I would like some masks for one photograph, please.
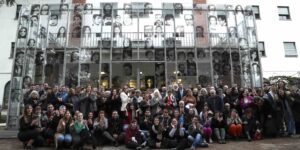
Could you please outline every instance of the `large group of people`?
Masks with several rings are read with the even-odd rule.
[[[18,139],[23,142],[24,148],[29,149],[33,147],[54,145],[56,149],[65,148],[83,149],[83,145],[91,145],[94,149],[98,146],[112,145],[118,147],[121,143],[130,149],[140,149],[147,147],[152,149],[159,148],[169,148],[181,150],[188,148],[194,149],[200,147],[207,147],[213,143],[225,144],[229,140],[259,140],[264,137],[290,136],[296,134],[296,128],[299,128],[300,122],[299,118],[300,92],[296,87],[288,87],[284,81],[279,81],[273,84],[267,84],[262,88],[244,88],[236,86],[229,87],[226,85],[218,87],[209,86],[205,87],[200,85],[185,87],[181,84],[176,84],[164,86],[159,89],[149,89],[142,91],[125,86],[121,89],[105,89],[101,87],[97,88],[92,86],[71,88],[64,86],[56,86],[50,87],[46,82],[42,85],[32,85],[24,95],[23,99],[24,105],[24,111],[19,121],[19,128]]]

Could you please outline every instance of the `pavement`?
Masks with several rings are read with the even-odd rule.
[[[247,142],[246,140],[236,141],[227,141],[227,144],[219,144],[215,143],[209,145],[209,148],[199,148],[198,150],[202,149],[213,150],[300,150],[300,139],[298,135],[297,137],[291,138],[284,138],[268,139],[264,139],[259,141]],[[0,138],[0,150],[22,150],[22,143],[15,138]],[[124,146],[114,147],[108,146],[104,146],[106,147],[97,147],[97,150],[127,150]],[[55,148],[53,147],[45,147],[41,148],[33,148],[36,150],[52,150]],[[87,145],[86,147],[85,145],[85,150],[92,150],[91,146]],[[1,137],[3,137],[1,131],[0,133]],[[13,133],[11,132],[7,132],[7,134],[9,133]]]

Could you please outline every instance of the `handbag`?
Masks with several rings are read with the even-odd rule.
[[[254,140],[261,140],[262,139],[262,135],[261,131],[257,129],[254,135]]]
[[[90,138],[92,135],[90,131],[86,129],[82,129],[79,134],[81,138]]]

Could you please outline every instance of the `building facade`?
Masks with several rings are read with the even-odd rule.
[[[151,7],[145,3],[136,3],[131,0],[124,0],[117,3],[111,3],[112,8],[111,16],[105,19],[104,5],[110,1],[101,0],[97,1],[87,0],[83,3],[91,3],[92,5],[83,4],[78,8],[83,10],[78,13],[73,11],[75,6],[70,0],[65,1],[65,6],[60,6],[61,0],[32,0],[30,1],[17,1],[19,4],[28,5],[27,18],[27,23],[23,23],[27,33],[26,38],[18,38],[22,22],[15,10],[22,8],[15,6],[11,7],[1,6],[0,11],[0,18],[3,22],[0,29],[0,34],[5,36],[0,43],[2,50],[0,72],[0,94],[3,98],[2,102],[6,108],[9,95],[18,95],[24,93],[23,86],[33,83],[49,82],[54,85],[71,84],[83,86],[87,84],[100,85],[108,87],[114,87],[121,86],[126,83],[134,87],[144,88],[149,87],[158,87],[163,84],[178,82],[188,85],[192,83],[213,84],[234,84],[255,86],[259,86],[259,79],[254,80],[257,67],[252,66],[259,66],[264,77],[279,75],[299,76],[300,61],[296,44],[300,42],[296,31],[300,24],[299,17],[299,2],[295,0],[284,1],[280,0],[271,2],[256,0],[248,1],[226,0],[204,0],[185,1],[163,0],[152,4],[152,11],[146,8]],[[235,15],[235,24],[236,29],[230,28],[234,19],[230,19],[230,10],[239,5],[243,6],[244,19],[249,18],[245,13],[252,6],[256,24],[255,32],[248,31],[249,27],[245,25],[243,32],[238,25],[241,19]],[[239,60],[245,60],[251,64],[255,55],[251,56],[251,40],[253,36],[257,35],[256,41],[262,65],[248,65],[249,76],[241,67],[248,66]],[[19,56],[24,56],[22,68],[16,67],[14,59],[15,54],[9,49],[15,49]],[[212,13],[217,19],[215,27],[209,24],[208,18]],[[74,34],[77,25],[72,25],[81,19],[80,33]],[[237,38],[230,40],[230,30],[237,30]],[[248,55],[243,59],[242,45],[246,45]],[[19,114],[17,105],[11,105],[15,116]],[[227,32],[220,25],[225,16]],[[48,9],[48,15],[41,13],[48,7],[43,4],[52,5]],[[212,5],[211,10],[215,7],[217,11],[208,11],[208,5]],[[124,41],[128,41],[132,46],[124,47]],[[194,53],[193,62],[187,60],[188,53],[191,59]],[[165,20],[173,20],[170,25],[166,25]],[[246,34],[247,40],[238,41]],[[12,41],[19,47],[12,48]],[[229,53],[230,60],[226,62],[223,58],[227,58]],[[199,2],[207,5],[192,5]],[[13,72],[20,73],[21,69],[21,75],[15,76]],[[192,15],[193,24],[188,23]],[[71,57],[75,56],[76,60],[71,62]],[[47,40],[43,40],[42,36],[46,35]],[[60,31],[67,31],[59,36]],[[15,88],[11,92],[9,86]],[[196,76],[195,73],[194,64],[196,64]],[[40,7],[33,7],[36,3]],[[203,28],[203,35],[199,34]],[[54,22],[57,15],[57,24]],[[33,42],[33,47],[28,45]],[[210,17],[213,23],[214,17]],[[244,20],[245,24],[250,24]],[[47,32],[42,35],[42,31]],[[237,64],[241,66],[233,66]],[[12,84],[8,81],[12,80]]]
[[[32,84],[40,84],[47,82],[50,86],[61,85],[72,87],[91,85],[96,87],[101,86],[108,88],[119,88],[125,85],[140,89],[159,87],[175,83],[181,83],[187,86],[198,83],[204,85],[231,85],[236,84],[240,86],[257,87],[262,87],[261,67],[258,50],[255,18],[251,6],[231,5],[222,5],[164,2],[159,3],[139,2],[94,2],[86,3],[33,4],[24,5],[20,8],[14,53],[9,96],[8,127],[17,127],[17,121],[22,105],[22,97]]]

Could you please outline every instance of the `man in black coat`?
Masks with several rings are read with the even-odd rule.
[[[213,111],[214,112],[218,111],[219,112],[223,112],[224,108],[224,105],[222,100],[220,96],[216,95],[216,91],[213,89],[211,90],[210,91],[210,95],[207,100],[208,105],[209,109]]]
[[[179,84],[179,87],[177,91],[176,90],[176,95],[177,105],[179,102],[185,95],[186,94],[185,89],[184,89],[182,84]]]
[[[119,117],[118,111],[116,110],[115,109],[112,113],[112,117],[108,122],[108,127],[107,131],[108,131],[110,137],[112,137],[107,139],[111,140],[114,144],[116,146],[120,145],[119,144],[119,142],[124,141],[124,137],[125,137],[123,130],[123,126],[122,121]]]

